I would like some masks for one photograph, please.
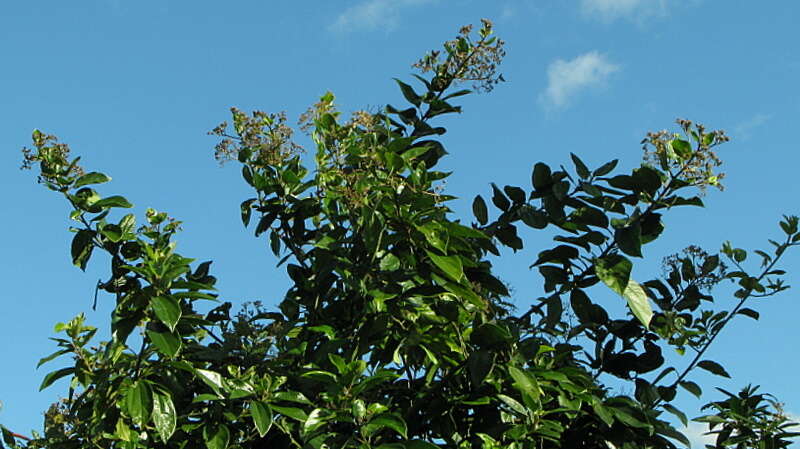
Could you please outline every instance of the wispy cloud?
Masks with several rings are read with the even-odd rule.
[[[734,129],[734,138],[738,138],[744,141],[748,140],[752,137],[755,129],[763,125],[772,118],[771,114],[758,113],[750,118],[736,125]]]
[[[372,31],[379,29],[390,31],[397,28],[403,11],[410,7],[431,3],[437,0],[365,0],[343,11],[329,27],[330,31],[343,33],[357,30]]]
[[[500,14],[500,19],[503,20],[508,20],[514,18],[517,14],[517,9],[514,5],[508,4],[504,6],[503,7]]]
[[[548,84],[545,90],[540,95],[539,100],[547,108],[561,109],[569,105],[578,94],[591,88],[602,86],[612,74],[620,70],[619,66],[613,63],[605,56],[596,51],[592,51],[581,55],[569,61],[559,59],[550,64],[547,69],[548,79]]]
[[[636,20],[640,20],[646,17],[666,13],[667,0],[581,0],[580,8],[583,15],[587,17],[596,19],[605,22],[609,22],[621,18],[626,18]]]

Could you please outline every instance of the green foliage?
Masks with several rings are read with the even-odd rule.
[[[742,391],[735,395],[727,391],[717,388],[728,398],[721,401],[716,401],[704,406],[704,410],[711,409],[717,413],[699,417],[693,421],[708,423],[711,431],[706,434],[716,435],[715,445],[705,445],[709,448],[728,447],[739,449],[756,448],[783,448],[788,447],[790,438],[800,436],[799,432],[792,432],[787,429],[796,425],[789,421],[783,410],[782,405],[769,394],[756,394],[758,387],[747,386]]]
[[[495,70],[503,51],[486,20],[474,39],[470,27],[417,64],[431,78],[415,75],[421,90],[396,79],[409,108],[388,107],[376,114],[360,112],[344,122],[329,92],[303,118],[316,146],[313,168],[307,168],[282,114],[233,112],[233,131],[224,123],[211,132],[222,139],[215,152],[219,159],[237,161],[253,194],[240,205],[243,224],[266,241],[293,283],[275,311],[253,304],[231,316],[231,303],[218,301],[209,265],[180,255],[172,239],[181,223],[150,208],[138,228],[133,214],[112,221],[112,209],[132,206],[123,196],[104,196],[87,186],[111,180],[101,172],[84,173],[65,145],[37,131],[33,150],[25,150],[25,165],[40,164],[39,182],[64,196],[73,208],[72,262],[83,270],[98,250],[111,256],[110,279],[97,287],[115,298],[110,341],[92,342],[96,329],[85,324],[83,315],[56,326],[58,350],[39,363],[70,359],[43,379],[42,389],[68,376],[69,395],[46,414],[44,433],[26,442],[3,428],[4,445],[16,448],[382,448],[673,448],[688,441],[664,416],[663,411],[686,424],[687,416],[673,405],[678,386],[700,397],[700,387],[689,379],[696,368],[727,377],[722,364],[703,358],[707,349],[734,316],[759,317],[745,302],[787,289],[775,263],[800,240],[797,217],[788,217],[780,224],[787,237],[770,252],[758,251],[762,266],[752,274],[743,267],[747,253],[726,243],[721,250],[736,270],[728,272],[718,257],[693,247],[665,260],[665,275],[640,283],[631,278],[635,262],[664,230],[663,215],[675,207],[703,205],[696,190],[720,184],[712,148],[728,139],[722,133],[679,120],[684,137],[657,133],[646,138],[646,163],[627,174],[612,175],[616,159],[593,170],[573,153],[574,173],[535,163],[529,188],[491,185],[492,212],[480,194],[471,204],[477,222],[469,226],[453,218],[441,183],[449,174],[435,169],[447,150],[435,137],[446,131],[432,125],[433,118],[461,111],[450,101],[471,91],[453,89],[465,81],[486,92],[503,79]],[[533,265],[543,277],[544,296],[520,314],[512,313],[507,286],[494,274],[488,255],[525,249],[518,226],[557,230],[554,247],[540,249]],[[785,447],[787,422],[757,405],[766,397],[748,393],[709,405],[718,413],[701,419],[718,428],[719,442],[772,438],[775,447]],[[711,291],[723,279],[738,282],[737,305],[728,311],[717,306]],[[688,346],[696,355],[679,366],[667,366],[661,351],[670,347],[683,354]],[[613,317],[602,304],[616,300],[613,292],[625,299],[629,313]],[[634,395],[615,394],[604,382],[611,377],[631,385]]]

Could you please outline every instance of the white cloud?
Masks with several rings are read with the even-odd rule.
[[[364,30],[371,31],[379,29],[392,30],[398,26],[401,13],[405,8],[430,3],[436,0],[366,0],[347,9],[338,16],[334,23],[329,26],[329,30],[337,32],[346,32],[358,30]]]
[[[689,439],[692,448],[704,448],[706,444],[714,444],[716,437],[715,435],[704,435],[708,430],[708,423],[690,422],[687,428],[682,429],[683,433]]]
[[[583,91],[590,88],[602,86],[611,75],[619,70],[619,66],[609,61],[607,57],[595,51],[578,56],[571,60],[567,61],[560,59],[555,61],[549,65],[547,70],[548,78],[548,86],[539,98],[544,106],[555,108],[563,108],[569,105],[573,98]]]
[[[771,114],[758,113],[752,117],[736,125],[734,129],[734,138],[739,138],[745,141],[749,140],[752,136],[754,131],[759,127],[763,125],[772,118]]]
[[[609,22],[619,18],[639,19],[656,14],[662,14],[666,12],[666,6],[667,0],[581,0],[581,11],[584,16],[598,19],[605,22]]]

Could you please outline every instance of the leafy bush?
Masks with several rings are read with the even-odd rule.
[[[780,222],[785,237],[768,252],[756,251],[762,264],[754,273],[745,268],[747,252],[726,243],[717,255],[693,246],[664,260],[665,276],[638,282],[631,278],[633,260],[664,231],[663,215],[676,207],[700,206],[706,188],[720,186],[719,160],[713,150],[728,137],[685,120],[678,120],[680,134],[651,133],[644,139],[645,163],[628,173],[614,174],[616,159],[592,170],[573,153],[574,171],[535,164],[529,188],[493,185],[489,203],[479,194],[472,203],[476,222],[469,226],[454,218],[441,182],[449,175],[435,168],[447,151],[437,137],[446,131],[432,123],[439,116],[460,112],[456,99],[473,91],[489,91],[503,78],[496,70],[505,51],[486,20],[479,30],[466,27],[439,52],[431,52],[416,64],[421,91],[397,79],[408,108],[387,107],[379,113],[358,112],[344,121],[329,92],[302,118],[316,145],[315,168],[308,168],[283,114],[232,110],[232,129],[225,122],[211,132],[221,139],[215,150],[219,161],[237,161],[254,196],[241,203],[242,222],[268,243],[293,283],[275,311],[255,302],[232,314],[231,302],[218,303],[210,262],[197,263],[177,252],[173,239],[181,223],[150,208],[140,225],[132,213],[115,219],[113,212],[133,206],[122,196],[102,196],[94,187],[111,179],[103,173],[85,171],[55,137],[35,131],[32,148],[24,150],[24,166],[39,168],[39,182],[66,198],[76,224],[71,259],[82,270],[98,250],[110,255],[111,277],[97,288],[115,297],[110,340],[92,344],[96,330],[80,315],[59,326],[58,350],[39,363],[69,357],[72,363],[45,376],[42,388],[69,377],[69,394],[46,413],[44,433],[27,440],[3,427],[4,444],[13,448],[383,448],[672,448],[689,442],[667,419],[688,420],[672,403],[682,389],[700,397],[701,389],[690,377],[697,368],[727,377],[724,367],[703,355],[734,316],[759,319],[749,300],[786,290],[777,262],[800,239],[797,216]],[[708,406],[716,413],[698,419],[711,424],[719,447],[786,447],[792,434],[778,403],[750,388]],[[541,250],[533,264],[543,277],[545,296],[519,313],[510,306],[508,288],[494,273],[488,255],[524,248],[518,227],[557,230],[553,246]],[[737,282],[735,307],[724,311],[714,302],[713,288],[726,279]],[[602,304],[610,290],[625,300],[628,312],[614,317]],[[668,365],[661,353],[666,347],[689,353],[681,367]],[[614,394],[608,383],[630,385],[634,395]],[[219,304],[205,313],[204,300]],[[465,81],[473,88],[456,90]]]

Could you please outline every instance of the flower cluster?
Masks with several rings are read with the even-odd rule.
[[[274,114],[256,110],[250,116],[236,108],[231,108],[233,117],[235,136],[227,132],[228,122],[223,122],[207,134],[224,138],[215,146],[215,157],[221,164],[230,160],[240,158],[243,151],[247,151],[248,159],[252,158],[257,164],[266,166],[273,165],[278,165],[302,151],[302,147],[292,141],[293,129],[286,125],[286,114],[282,112]]]
[[[435,90],[443,90],[448,87],[454,82],[473,82],[472,88],[477,91],[488,92],[492,90],[496,84],[504,80],[502,75],[497,73],[498,66],[505,55],[504,41],[491,36],[492,32],[492,23],[487,19],[481,19],[482,26],[478,33],[479,38],[478,42],[473,42],[471,35],[473,28],[471,24],[461,28],[457,37],[445,43],[446,59],[441,61],[441,51],[432,51],[412,66],[425,73],[433,72],[435,76],[432,83]]]
[[[716,285],[724,279],[727,271],[727,267],[724,263],[720,262],[718,256],[710,254],[698,246],[694,245],[690,245],[682,250],[682,252],[673,254],[666,257],[662,260],[662,269],[664,278],[669,278],[671,272],[684,272],[688,271],[694,274],[692,281],[698,288],[705,291],[709,291]]]
[[[38,130],[34,130],[32,136],[34,148],[22,147],[23,158],[21,169],[31,169],[36,162],[41,164],[41,173],[38,179],[40,183],[49,183],[62,186],[66,185],[76,178],[85,174],[84,169],[77,164],[79,157],[70,161],[70,149],[67,144],[59,143],[56,136],[43,133]]]
[[[682,129],[684,135],[667,131],[649,132],[642,141],[644,153],[644,162],[649,165],[659,167],[664,171],[668,171],[672,178],[698,188],[704,193],[707,187],[711,186],[723,191],[723,186],[720,182],[726,174],[715,171],[723,163],[712,149],[718,145],[729,141],[729,137],[721,130],[707,132],[704,126],[684,119],[678,119],[677,123]],[[689,142],[694,141],[694,146]]]

